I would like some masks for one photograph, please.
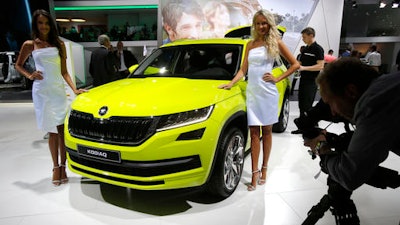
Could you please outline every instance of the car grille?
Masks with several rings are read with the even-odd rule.
[[[70,159],[74,162],[84,166],[114,173],[122,174],[131,176],[148,177],[163,175],[186,171],[202,167],[199,155],[188,156],[186,157],[162,160],[152,161],[138,161],[122,160],[121,163],[116,163],[98,160],[91,158],[86,157],[81,155],[75,151],[67,148],[69,155]],[[76,167],[74,168],[83,172],[98,176],[101,175]],[[107,179],[115,179],[110,176],[107,176]]]
[[[111,117],[107,119],[94,118],[92,114],[72,110],[68,119],[69,121],[68,129],[71,136],[82,139],[97,142],[117,145],[130,146],[136,146],[141,144],[155,133],[157,119],[148,117]]]

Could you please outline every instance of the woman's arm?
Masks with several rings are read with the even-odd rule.
[[[252,43],[252,41],[251,41],[249,42],[248,42],[245,53],[244,60],[242,64],[242,65],[239,70],[231,81],[227,84],[223,84],[218,87],[219,88],[224,89],[228,89],[228,90],[236,83],[243,78],[246,73],[248,69],[248,55],[249,49]]]
[[[296,71],[300,68],[300,64],[293,55],[282,40],[280,39],[279,38],[278,43],[279,48],[281,55],[290,63],[290,67],[287,70],[287,71],[282,74],[282,75],[278,77],[276,82],[278,82],[284,79]]]
[[[16,70],[21,74],[27,78],[31,80],[38,79],[40,80],[43,79],[43,78],[40,71],[35,71],[31,73],[24,68],[24,65],[26,61],[31,54],[34,48],[34,43],[32,40],[28,40],[24,42],[20,50],[15,66]]]
[[[87,92],[87,90],[83,89],[77,89],[71,78],[70,74],[68,72],[66,64],[66,58],[67,60],[66,52],[66,48],[64,43],[61,44],[63,55],[62,53],[61,62],[61,73],[63,77],[66,82],[71,88],[75,94],[79,94],[85,92]]]

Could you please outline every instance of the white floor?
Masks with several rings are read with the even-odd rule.
[[[0,225],[41,225],[45,224],[68,225],[126,224],[145,225],[194,225],[198,224],[261,225],[299,225],[306,217],[308,211],[327,192],[326,175],[322,174],[317,180],[312,177],[319,171],[318,159],[314,160],[309,156],[300,136],[289,134],[294,129],[293,118],[297,117],[297,102],[291,102],[291,118],[287,132],[273,135],[273,148],[269,166],[267,183],[253,192],[248,192],[245,185],[250,179],[250,157],[246,158],[245,169],[241,183],[233,195],[225,200],[218,202],[200,195],[183,191],[145,192],[113,186],[86,179],[69,172],[70,183],[59,187],[53,187],[50,180],[52,166],[46,140],[43,139],[44,134],[36,129],[32,103],[0,103]],[[362,225],[398,225],[400,218],[400,189],[377,189],[364,185],[352,195],[357,207]],[[400,158],[391,154],[384,165],[400,171]],[[329,210],[317,224],[334,225],[334,219]],[[335,124],[328,129],[339,132],[343,126]]]

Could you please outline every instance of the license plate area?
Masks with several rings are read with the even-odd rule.
[[[114,162],[119,163],[121,162],[121,158],[120,153],[119,151],[106,150],[84,146],[78,145],[78,151],[79,155],[90,158],[95,159],[102,161]]]

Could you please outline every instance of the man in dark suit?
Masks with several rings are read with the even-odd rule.
[[[119,67],[118,75],[119,73],[118,79],[121,79],[127,77],[128,74],[129,76],[129,67],[131,67],[133,65],[138,64],[138,62],[134,55],[133,55],[131,51],[123,49],[123,43],[122,41],[118,41],[117,44],[117,49],[118,50],[114,51],[114,54],[118,60],[118,69]]]
[[[98,43],[102,46],[92,52],[89,68],[89,72],[93,78],[93,86],[95,87],[112,81],[117,79],[118,66],[116,57],[114,55],[111,50],[112,48],[110,40],[108,36],[103,34],[98,37]]]

